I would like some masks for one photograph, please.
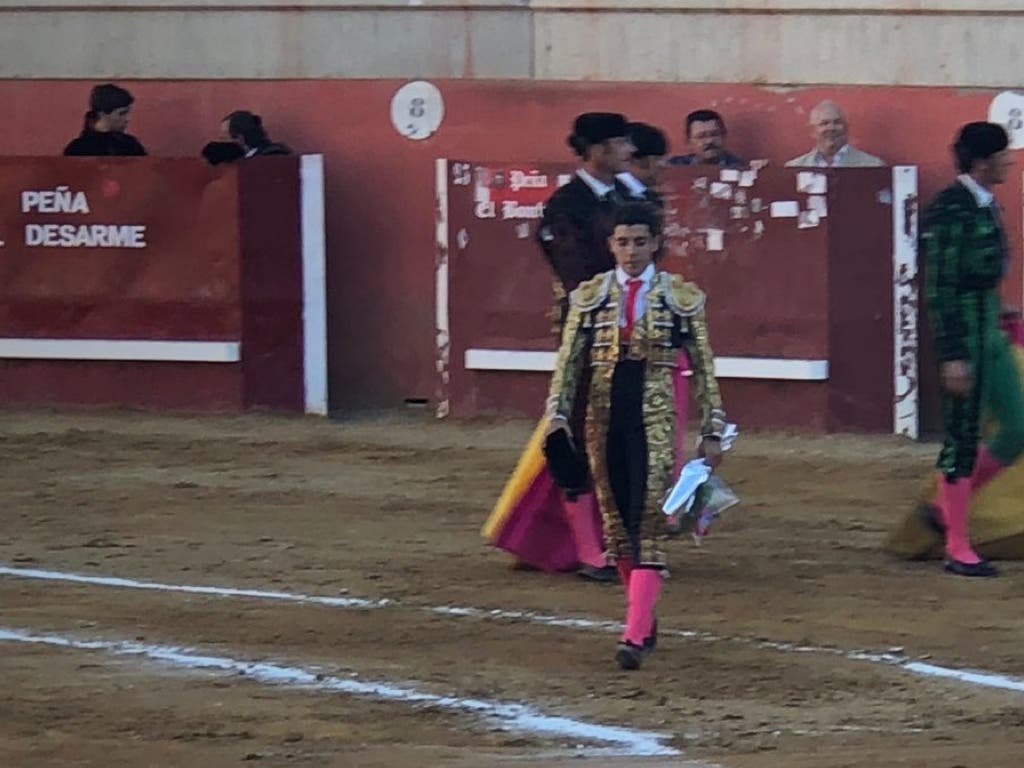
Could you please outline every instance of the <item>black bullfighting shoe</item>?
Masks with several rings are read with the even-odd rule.
[[[945,570],[949,572],[960,576],[985,578],[996,577],[999,573],[998,569],[985,559],[975,564],[970,564],[948,558],[945,563]]]
[[[620,582],[619,574],[615,566],[609,565],[599,567],[588,565],[584,565],[579,569],[578,573],[580,577],[593,581],[603,583],[616,584]]]
[[[620,642],[617,647],[615,658],[621,670],[636,670],[640,668],[644,655],[644,649],[628,642]]]

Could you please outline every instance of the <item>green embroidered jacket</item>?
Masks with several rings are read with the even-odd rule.
[[[921,230],[920,246],[925,274],[925,299],[938,356],[940,362],[969,359],[971,346],[969,337],[998,322],[998,317],[983,317],[987,305],[986,296],[997,287],[1005,271],[1008,252],[1006,239],[995,203],[986,207],[979,206],[974,194],[958,181],[938,194],[924,214]]]

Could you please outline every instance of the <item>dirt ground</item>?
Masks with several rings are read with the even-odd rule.
[[[826,768],[884,766],[1019,768],[1024,741],[1024,694],[924,676],[895,665],[849,657],[848,651],[897,652],[937,664],[1024,676],[1024,564],[1006,563],[1003,579],[974,581],[944,575],[937,563],[897,563],[879,550],[887,529],[913,499],[935,447],[888,438],[743,435],[722,472],[744,501],[717,524],[703,548],[678,540],[659,615],[664,637],[657,652],[638,673],[619,672],[612,659],[616,634],[605,627],[559,623],[543,616],[619,621],[623,603],[620,588],[588,584],[574,576],[512,571],[508,557],[483,545],[478,532],[533,426],[527,423],[438,423],[416,413],[331,422],[263,416],[196,418],[125,414],[0,413],[0,566],[29,572],[0,574],[0,630],[50,642],[0,641],[0,766],[349,766],[353,768],[719,765],[728,768]],[[329,680],[378,681],[442,696],[524,703],[541,714],[659,733],[680,757],[593,757],[585,750],[603,745],[586,737],[523,731],[463,709],[268,682],[256,674],[202,669],[116,650],[120,642],[310,670]],[[307,601],[181,591],[196,586],[388,601],[352,608]],[[119,585],[38,578],[42,572],[137,580]]]

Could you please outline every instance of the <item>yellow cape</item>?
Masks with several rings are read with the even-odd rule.
[[[535,429],[514,471],[507,482],[492,512],[483,526],[481,533],[484,538],[493,543],[515,507],[536,478],[544,468],[546,464],[542,449],[548,422],[543,418]]]
[[[1024,559],[1024,457],[999,474],[971,500],[970,535],[973,546],[982,557],[1000,559]],[[924,522],[921,509],[935,500],[936,482],[933,474],[925,483],[914,510],[901,519],[891,532],[885,545],[886,552],[908,559],[924,559],[941,557],[943,553],[943,538]],[[1014,345],[1013,350],[1018,367],[1024,380],[1024,350]]]

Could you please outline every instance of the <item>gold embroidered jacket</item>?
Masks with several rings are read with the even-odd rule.
[[[622,290],[612,270],[580,284],[570,295],[570,307],[550,388],[547,415],[568,417],[572,412],[582,370],[588,363],[595,371],[613,368],[622,359],[644,359],[648,370],[676,367],[680,350],[685,349],[690,361],[697,399],[701,410],[701,434],[720,438],[725,422],[719,387],[714,374],[714,357],[710,346],[704,309],[705,295],[695,284],[686,282],[680,276],[663,272],[656,272],[646,299],[647,306],[644,316],[637,322],[627,347],[620,340],[620,318],[622,310]]]

